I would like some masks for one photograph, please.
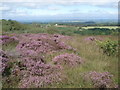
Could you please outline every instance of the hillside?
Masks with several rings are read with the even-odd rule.
[[[107,27],[101,26],[93,27],[95,26],[89,27],[85,27],[70,25],[64,25],[49,23],[45,24],[41,23],[23,24],[16,21],[10,20],[2,20],[2,34],[0,37],[0,44],[2,45],[2,49],[0,52],[1,57],[0,58],[2,66],[0,70],[2,74],[2,78],[3,88],[117,88],[119,83],[118,76],[118,46],[119,48],[118,40],[118,36],[119,32],[117,27],[115,26],[112,28],[108,26]]]

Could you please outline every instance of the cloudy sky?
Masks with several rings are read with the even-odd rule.
[[[6,0],[2,0],[0,4],[0,13],[2,16],[0,18],[8,19],[21,20],[61,20],[66,19],[70,20],[74,19],[78,20],[76,19],[117,19],[118,15],[118,1],[120,0],[9,0],[11,1]]]

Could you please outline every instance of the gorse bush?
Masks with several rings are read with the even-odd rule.
[[[118,55],[118,48],[119,46],[117,41],[108,40],[104,41],[97,41],[99,40],[96,41],[97,43],[103,51],[103,53],[108,55],[109,56],[116,55],[114,56]]]

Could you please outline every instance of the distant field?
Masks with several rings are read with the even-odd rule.
[[[85,29],[96,28],[104,28],[115,29],[119,27],[117,26],[89,26],[85,27],[81,27]]]
[[[88,26],[84,27],[86,26],[81,27],[85,29],[96,28],[102,28],[115,29],[119,27],[117,26]],[[71,26],[63,25],[56,25],[56,27],[62,27],[66,28],[67,27],[71,28],[72,27],[72,28],[76,26]]]

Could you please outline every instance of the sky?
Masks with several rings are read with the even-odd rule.
[[[3,19],[11,19],[20,21],[31,20],[78,20],[83,19],[87,20],[92,19],[90,20],[105,19],[117,19],[118,17],[118,1],[120,0],[9,0],[11,1],[6,0],[2,0],[0,4],[0,18]]]

